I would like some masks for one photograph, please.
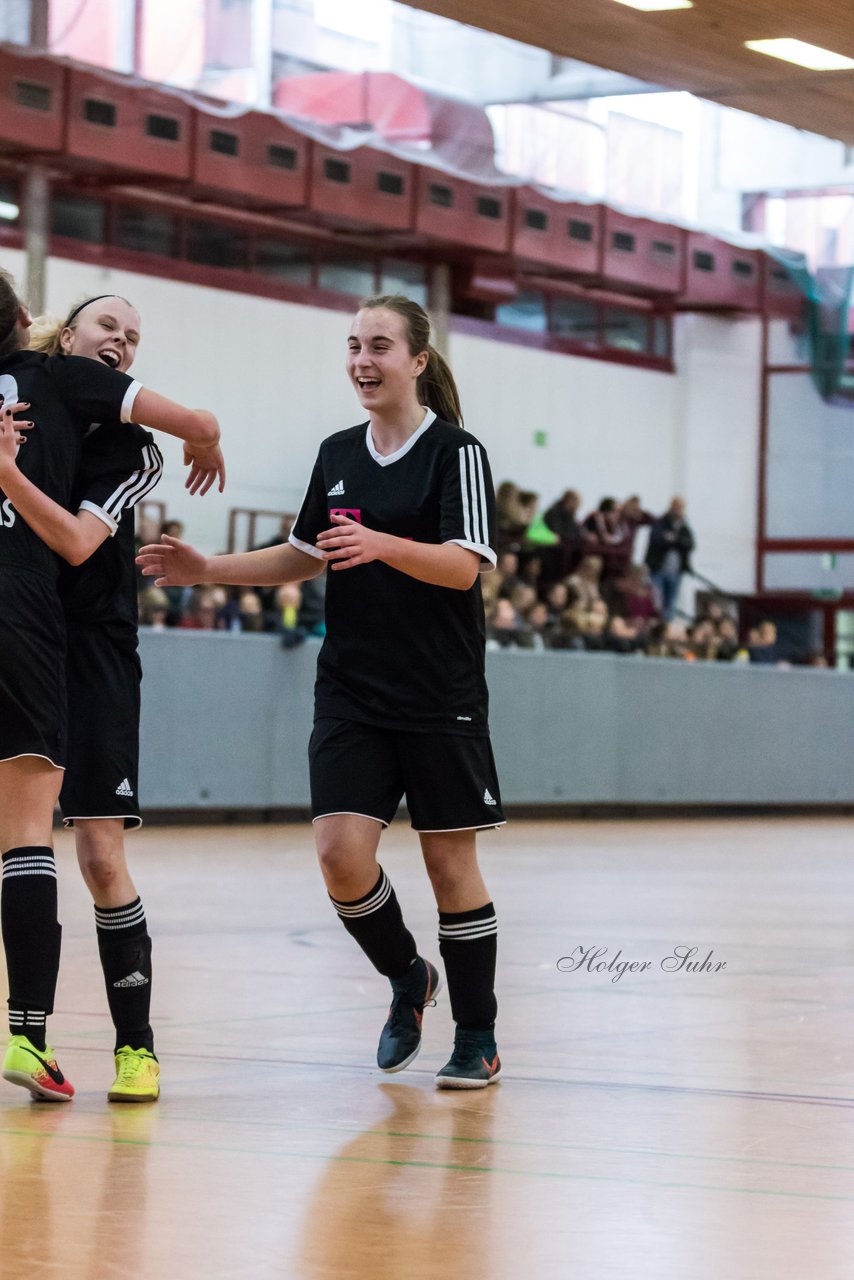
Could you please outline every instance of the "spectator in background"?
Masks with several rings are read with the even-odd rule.
[[[549,625],[553,626],[558,623],[563,612],[568,607],[569,597],[568,588],[566,582],[560,581],[551,584],[545,592],[545,602],[548,613]]]
[[[506,550],[498,555],[496,576],[499,580],[497,594],[508,598],[513,589],[521,579],[519,575],[519,556],[517,551]],[[487,579],[491,575],[485,575]]]
[[[254,589],[245,589],[240,592],[237,602],[239,624],[241,632],[260,632],[264,630],[262,602],[259,595]]]
[[[646,566],[628,565],[620,578],[614,581],[612,593],[613,611],[629,621],[642,623],[645,633],[652,623],[659,616],[656,596]]]
[[[691,554],[695,545],[693,534],[685,519],[685,504],[682,498],[674,497],[667,512],[652,525],[646,559],[652,581],[659,595],[662,617],[668,621],[672,619],[675,610],[682,574],[691,571]]]
[[[169,603],[166,593],[163,589],[147,585],[139,595],[139,619],[140,625],[149,626],[156,630],[164,630],[166,626],[166,618],[169,607]]]
[[[302,596],[298,619],[298,624],[304,631],[306,636],[322,638],[326,635],[325,618],[326,573],[305,581],[301,585]],[[484,578],[493,578],[494,574],[485,574]]]
[[[613,497],[607,497],[602,499],[597,510],[589,515],[584,522],[584,527],[595,540],[595,547],[589,548],[602,558],[602,578],[618,577],[623,570],[630,555],[630,526],[623,521],[619,505]]]
[[[212,588],[192,589],[189,603],[179,624],[181,629],[194,630],[217,630],[217,615],[225,603],[225,593],[222,589]]]
[[[488,649],[502,649],[522,647],[526,631],[525,625],[509,599],[499,598],[493,608],[491,615],[487,620],[486,641]]]
[[[716,661],[734,661],[740,649],[738,635],[738,628],[734,620],[727,615],[723,615],[717,624],[718,638],[718,643],[716,655]]]
[[[558,578],[566,577],[574,571],[583,557],[586,546],[594,541],[593,536],[576,520],[581,500],[579,493],[574,490],[566,490],[560,498],[548,508],[543,517],[544,523],[558,538],[556,574]]]
[[[569,608],[589,612],[596,603],[602,602],[600,585],[603,563],[599,556],[587,555],[580,563],[576,572],[567,581],[569,596]]]
[[[295,648],[305,640],[305,631],[298,625],[299,612],[302,601],[302,593],[300,583],[290,582],[281,585],[275,589],[275,597],[278,616],[278,629],[284,648]]]
[[[537,651],[542,651],[549,646],[549,638],[552,627],[547,607],[544,602],[536,600],[523,614],[523,621],[527,630],[524,647]]]
[[[183,587],[168,587],[164,589],[168,600],[168,608],[165,621],[166,627],[176,627],[181,626],[185,611],[190,599],[190,589]],[[157,541],[165,534],[180,539],[184,538],[184,526],[182,522],[174,519],[167,519],[161,524]]]
[[[630,495],[622,505],[621,510],[621,518],[626,530],[626,562],[631,564],[634,554],[636,537],[640,528],[644,526],[650,526],[654,523],[655,517],[643,509],[639,495]]]
[[[496,493],[497,544],[499,552],[507,549],[518,551],[522,544],[526,532],[535,517],[538,498],[536,493],[519,489],[513,482],[505,481],[499,487]]]
[[[763,620],[751,635],[748,642],[749,655],[751,664],[761,664],[770,665],[777,664],[780,660],[777,629],[776,625],[770,620]]]

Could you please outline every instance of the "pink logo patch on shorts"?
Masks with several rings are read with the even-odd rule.
[[[332,508],[329,513],[331,517],[337,515],[344,516],[358,523],[362,523],[361,516],[361,509]]]

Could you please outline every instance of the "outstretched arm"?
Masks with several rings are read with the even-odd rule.
[[[288,543],[255,551],[206,557],[190,545],[168,535],[163,535],[160,543],[147,545],[141,548],[136,561],[142,568],[142,575],[155,578],[155,586],[190,586],[208,583],[255,586],[273,586],[288,582],[302,581],[318,576],[324,568],[324,561],[300,551]]]

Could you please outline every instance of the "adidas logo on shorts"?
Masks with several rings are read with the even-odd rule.
[[[345,492],[343,478],[329,490],[327,496],[343,496]]]
[[[485,789],[483,797],[484,802],[488,805],[495,805],[497,802],[491,795],[488,789]]]
[[[133,797],[134,793],[127,778],[124,778],[115,791],[116,796],[129,797]]]
[[[122,988],[139,987],[148,984],[149,979],[138,971],[135,971],[123,979],[117,981],[112,984],[114,988]]]

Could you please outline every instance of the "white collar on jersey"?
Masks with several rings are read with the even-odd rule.
[[[436,413],[432,410],[426,408],[424,420],[421,425],[409,439],[394,453],[384,456],[377,451],[372,438],[370,422],[368,424],[366,432],[366,446],[372,458],[381,466],[387,466],[401,459],[414,445],[436,419]]]

